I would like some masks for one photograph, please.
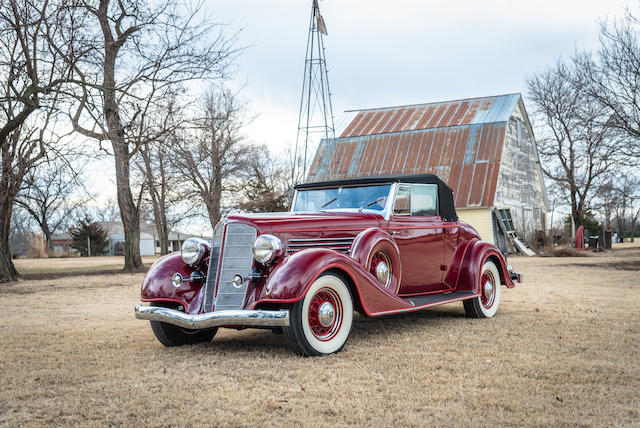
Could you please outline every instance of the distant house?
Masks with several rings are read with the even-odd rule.
[[[107,254],[112,255],[122,255],[123,253],[125,239],[123,225],[121,222],[106,222],[102,221],[97,223],[107,231],[107,237],[108,243]],[[154,241],[154,234],[149,232],[148,228],[141,226],[140,239],[140,256],[151,256],[155,254]]]
[[[125,240],[123,226],[121,222],[98,222],[99,225],[107,231],[107,247],[105,251],[106,255],[122,255],[123,253]],[[160,242],[157,238],[155,227],[150,225],[141,225],[140,240],[140,252],[141,256],[149,256],[161,254]],[[53,234],[52,239],[53,256],[75,255],[80,253],[71,247],[73,243],[72,237],[69,233]],[[212,238],[203,236],[173,231],[169,231],[169,251],[179,251],[183,242],[189,238],[196,237],[208,240]]]
[[[69,232],[64,232],[66,233],[54,234],[51,237],[51,245],[50,256],[57,257],[73,255],[79,255],[80,253],[77,249],[72,248],[73,240]]]
[[[202,235],[197,235],[179,232],[177,231],[170,231],[168,236],[169,244],[169,251],[180,251],[183,242],[187,239],[194,237],[203,239],[207,240],[211,240],[211,237],[206,237]],[[161,254],[160,241],[155,238],[155,250],[156,254]],[[154,237],[156,236],[154,233]]]
[[[546,229],[547,196],[532,128],[520,94],[505,95],[414,105],[369,109],[347,112],[346,125],[336,139],[322,140],[307,177],[307,182],[317,182],[338,179],[396,174],[432,173],[437,175],[453,189],[458,216],[475,227],[483,239],[498,244],[504,252],[514,233],[531,238],[535,231]]]

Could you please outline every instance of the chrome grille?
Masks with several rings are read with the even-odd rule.
[[[288,253],[292,253],[309,248],[328,248],[345,253],[349,253],[354,237],[324,237],[320,238],[298,239],[288,239],[286,249]]]
[[[238,223],[228,223],[222,249],[222,257],[220,263],[219,276],[217,280],[216,295],[214,301],[214,311],[242,309],[245,299],[248,283],[246,279],[240,287],[236,287],[232,281],[233,276],[238,274],[247,279],[252,268],[253,264],[253,244],[257,235],[256,229],[249,225]]]
[[[220,222],[215,226],[211,249],[207,277],[205,287],[204,308],[204,312],[212,312],[213,306],[219,261],[220,253],[225,226],[225,222]]]

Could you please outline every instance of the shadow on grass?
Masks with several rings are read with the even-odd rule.
[[[119,274],[125,274],[146,273],[149,269],[147,266],[133,270],[125,270],[120,268],[114,269],[108,269],[91,271],[91,270],[83,271],[85,270],[73,271],[63,271],[31,273],[20,274],[20,278],[24,280],[42,280],[57,279],[81,276],[101,276]]]
[[[448,309],[426,310],[409,313],[372,318],[361,316],[355,316],[354,321],[350,334],[350,339],[355,339],[361,343],[368,343],[383,333],[400,335],[414,331],[417,335],[421,328],[430,328],[438,331],[445,330],[448,325],[466,320],[463,310],[452,308]],[[271,356],[292,357],[298,357],[290,349],[284,334],[274,334],[270,330],[252,329],[244,329],[223,338],[215,337],[212,342],[187,346],[182,348],[192,354],[210,356],[215,355],[226,356],[230,354],[261,353],[267,353]]]

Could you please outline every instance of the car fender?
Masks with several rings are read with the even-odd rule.
[[[369,270],[370,262],[374,252],[379,251],[384,251],[389,257],[391,263],[392,281],[389,288],[396,293],[401,283],[402,273],[402,268],[399,249],[393,238],[385,231],[377,227],[371,227],[358,234],[352,243],[350,253],[351,258],[362,266],[365,270]]]
[[[202,302],[203,289],[204,281],[188,281],[184,282],[177,288],[172,285],[172,277],[175,273],[179,273],[183,278],[188,279],[193,271],[202,270],[203,265],[195,268],[188,265],[182,260],[180,252],[174,252],[160,258],[150,268],[144,280],[141,291],[141,300],[144,302],[171,302],[183,305],[186,313],[193,314],[198,313]]]
[[[506,267],[506,263],[502,254],[496,246],[488,242],[475,239],[470,241],[465,249],[460,266],[457,272],[456,291],[472,291],[475,293],[480,293],[480,274],[483,264],[490,258],[495,262],[500,274],[501,283],[509,288],[513,288],[514,284],[510,277]]]
[[[404,309],[411,306],[408,302],[385,289],[378,282],[365,268],[349,256],[339,252],[325,248],[312,248],[299,251],[288,257],[270,272],[269,276],[253,300],[252,309],[266,303],[288,304],[297,302],[303,298],[310,287],[319,276],[328,271],[338,271],[343,275],[349,284],[354,300],[359,303],[364,313],[370,316],[377,312],[385,310]]]

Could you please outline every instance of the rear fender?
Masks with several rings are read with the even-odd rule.
[[[288,257],[272,270],[268,278],[261,289],[256,291],[252,308],[265,304],[290,304],[301,300],[315,280],[324,273],[331,270],[341,272],[351,284],[354,299],[358,299],[365,314],[370,316],[377,312],[411,307],[410,303],[390,292],[379,284],[375,278],[362,266],[347,255],[325,248],[313,248],[300,251]]]
[[[500,274],[501,283],[509,288],[513,288],[514,284],[506,268],[506,261],[496,246],[486,241],[474,240],[468,244],[460,267],[458,279],[456,285],[458,291],[472,291],[475,293],[480,293],[480,274],[482,267],[487,260],[491,259],[496,265]]]

